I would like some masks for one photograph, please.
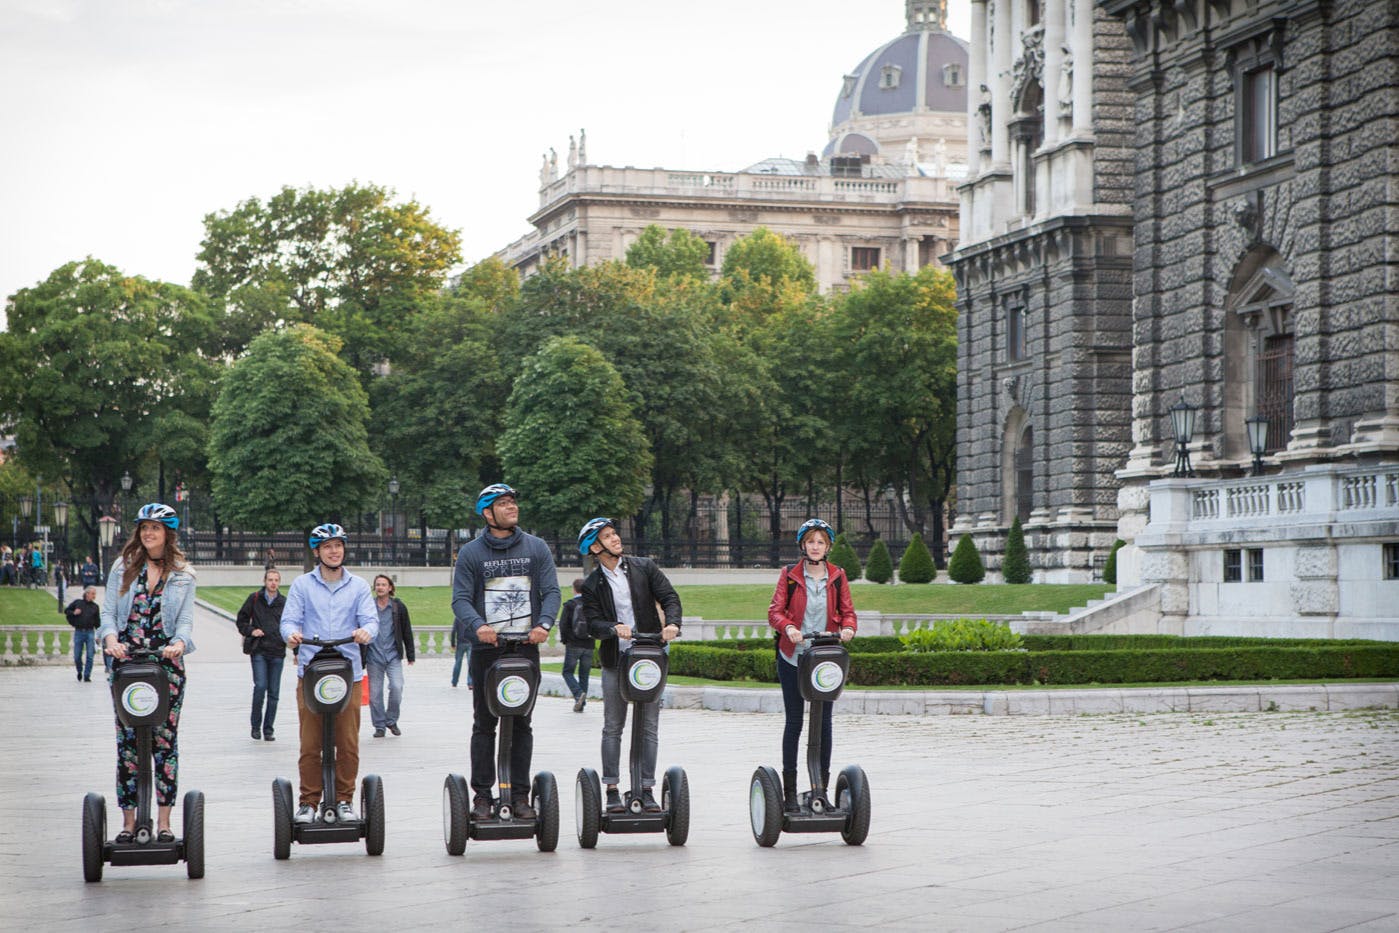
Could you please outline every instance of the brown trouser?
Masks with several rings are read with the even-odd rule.
[[[336,802],[352,802],[359,763],[358,742],[361,714],[360,700],[362,687],[356,682],[352,687],[348,704],[336,717],[334,733],[336,772]],[[300,727],[300,746],[299,769],[300,789],[299,804],[318,806],[323,791],[321,766],[324,716],[307,710],[302,690],[302,681],[298,678],[296,693]]]

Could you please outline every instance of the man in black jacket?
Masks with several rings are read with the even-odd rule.
[[[96,600],[96,588],[89,586],[84,589],[82,598],[73,601],[64,609],[68,623],[74,628],[73,653],[78,682],[90,682],[95,649],[95,633],[100,625],[100,610]]]
[[[680,635],[682,608],[677,593],[653,560],[625,555],[614,520],[595,517],[581,529],[578,542],[580,555],[592,554],[599,564],[584,582],[582,593],[583,610],[591,634],[599,639],[604,701],[604,721],[601,744],[603,783],[607,785],[606,805],[609,812],[624,812],[625,806],[618,791],[621,735],[625,722],[627,705],[621,697],[619,681],[620,652],[629,648],[633,632],[659,634],[666,643]],[[641,768],[642,788],[631,788],[632,794],[639,794],[643,809],[658,813],[661,808],[653,794],[658,747],[660,700],[638,706],[632,729],[642,728],[643,744]],[[664,627],[657,611],[657,602],[665,613]]]
[[[279,592],[280,574],[276,569],[266,569],[263,588],[249,595],[236,615],[236,626],[244,638],[243,650],[250,658],[254,683],[251,714],[251,739],[275,741],[274,723],[279,699],[281,678],[286,654],[286,645],[280,634],[281,619],[286,601],[285,596]]]
[[[572,582],[574,597],[563,604],[560,614],[558,629],[565,648],[562,676],[575,700],[573,712],[582,712],[586,705],[589,677],[596,645],[595,640],[588,631],[587,621],[582,611],[581,591],[585,580],[578,578]]]

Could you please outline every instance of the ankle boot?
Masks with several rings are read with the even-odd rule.
[[[797,771],[783,771],[784,799],[784,807],[787,812],[798,812],[799,808],[797,792]]]

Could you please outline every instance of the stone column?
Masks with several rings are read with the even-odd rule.
[[[981,151],[982,144],[980,139],[978,107],[981,102],[980,87],[987,83],[987,62],[990,52],[987,46],[987,17],[986,0],[972,0],[972,18],[968,76],[968,140],[967,151],[968,179],[974,179],[980,171]]]
[[[1065,0],[1045,0],[1043,22],[1044,26],[1043,39],[1044,58],[1043,69],[1044,111],[1043,145],[1048,148],[1059,140],[1059,82],[1064,60],[1063,48],[1065,37]]]
[[[995,16],[993,27],[990,85],[992,93],[992,158],[993,166],[1004,169],[1009,167],[1010,152],[1007,119],[1011,111],[1010,92],[1012,52],[1016,38],[1012,33],[1010,0],[999,0],[995,7]]]
[[[1071,42],[1074,59],[1073,84],[1073,136],[1088,137],[1093,134],[1092,109],[1093,83],[1092,78],[1094,56],[1093,25],[1095,8],[1094,0],[1073,0],[1074,18]]]

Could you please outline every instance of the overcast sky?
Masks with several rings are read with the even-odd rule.
[[[540,154],[553,146],[563,167],[570,133],[587,128],[589,163],[732,171],[772,155],[800,156],[823,147],[842,75],[904,28],[903,0],[709,0],[704,4],[665,0],[464,0],[0,0],[0,297],[40,281],[60,264],[91,255],[132,274],[187,284],[194,270],[204,214],[275,193],[282,185],[332,187],[354,181],[383,185],[425,204],[439,223],[461,231],[466,263],[483,258],[528,231],[527,216],[536,208]],[[950,28],[967,38],[970,0],[950,0]]]

